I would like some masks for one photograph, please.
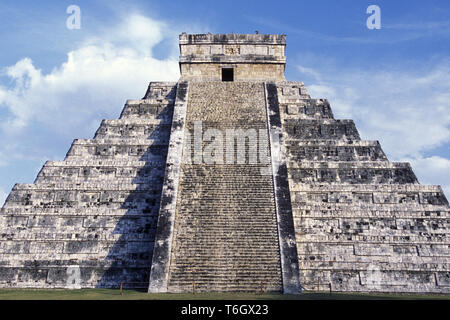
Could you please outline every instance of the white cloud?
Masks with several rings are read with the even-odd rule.
[[[7,194],[0,186],[0,208],[2,207],[8,195]]]
[[[164,38],[165,24],[142,16],[132,15],[116,28],[103,36],[90,38],[76,49],[68,53],[67,61],[47,74],[43,74],[33,63],[30,58],[24,58],[6,69],[6,74],[15,84],[10,88],[0,87],[0,105],[7,108],[12,115],[7,121],[1,122],[5,133],[21,129],[34,121],[59,130],[63,128],[67,131],[91,121],[100,113],[110,112],[119,108],[127,98],[141,98],[145,90],[146,86],[150,80],[177,80],[179,73],[176,58],[158,59],[151,56],[152,48]]]
[[[431,156],[433,157],[414,159],[404,159],[404,161],[410,162],[417,176],[422,177],[422,179],[418,178],[422,184],[428,184],[435,185],[437,184],[442,186],[446,195],[450,195],[450,160],[448,159],[437,156]]]
[[[0,105],[7,107],[13,116],[1,125],[6,132],[18,130],[33,121],[52,127],[57,130],[75,128],[90,121],[99,114],[120,108],[119,101],[123,102],[128,98],[141,98],[145,90],[146,86],[150,80],[175,80],[179,77],[178,65],[175,57],[162,60],[151,57],[152,48],[163,39],[164,24],[144,17],[135,15],[130,17],[117,28],[103,37],[91,38],[78,48],[68,53],[67,61],[48,74],[44,74],[35,66],[30,58],[24,58],[6,69],[6,75],[15,82],[12,88],[0,87]]]
[[[302,74],[308,74],[312,76],[315,80],[320,82],[321,80],[321,74],[315,70],[311,68],[306,67],[298,65],[297,68]]]
[[[406,72],[375,72],[357,71],[345,73],[339,72],[336,77],[331,75],[337,72],[331,72],[325,81],[310,84],[306,83],[312,96],[328,98],[337,117],[346,117],[355,119],[364,138],[373,139],[382,139],[387,152],[392,156],[396,158],[408,156],[417,157],[426,151],[450,142],[450,71],[450,66],[439,66],[439,68],[421,76]]]
[[[421,183],[432,184],[440,184],[450,196],[450,161],[446,158],[450,157],[450,62],[442,61],[432,66],[426,71],[398,71],[334,70],[327,66],[327,70],[308,66],[302,66],[298,69],[305,77],[310,79],[311,83],[304,81],[312,96],[318,98],[328,98],[336,118],[347,118],[354,119],[363,139],[379,140],[383,148],[391,161],[410,161]],[[447,152],[438,156],[432,156],[428,154],[436,148],[445,149],[448,145]]]
[[[92,136],[99,125],[102,118],[117,118],[126,99],[139,99],[144,95],[149,81],[176,81],[180,75],[177,58],[169,48],[170,55],[165,58],[154,58],[153,49],[165,39],[175,47],[177,43],[177,31],[170,28],[163,22],[150,19],[140,15],[132,14],[122,18],[122,22],[113,28],[104,30],[98,34],[90,36],[73,50],[68,52],[66,61],[48,73],[43,73],[29,57],[22,59],[15,64],[3,69],[3,75],[11,80],[9,86],[0,86],[0,134],[3,142],[0,146],[0,166],[14,165],[14,159],[41,159],[48,148],[43,139],[40,146],[30,140],[30,132],[43,132],[51,136],[63,136],[71,139]]]
[[[450,21],[422,21],[419,23],[402,23],[387,25],[383,25],[383,28],[389,29],[410,30],[427,31],[448,32],[449,30],[450,25]]]
[[[125,18],[126,20],[118,29],[116,33],[112,33],[115,40],[118,36],[121,39],[131,39],[134,49],[139,50],[143,50],[144,54],[149,52],[147,51],[164,39],[163,31],[169,27],[164,22],[152,20],[140,15],[133,14]]]

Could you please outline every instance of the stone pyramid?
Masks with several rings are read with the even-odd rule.
[[[378,141],[362,141],[352,120],[335,120],[326,99],[311,99],[303,83],[286,81],[284,76],[286,39],[284,35],[242,34],[184,34],[180,36],[180,79],[177,83],[151,82],[143,99],[127,101],[119,120],[103,120],[93,139],[75,140],[63,161],[47,161],[33,184],[15,184],[0,213],[0,287],[73,288],[111,287],[144,288],[150,292],[257,291],[296,293],[307,290],[450,293],[449,204],[440,187],[420,185],[409,164],[389,162]]]

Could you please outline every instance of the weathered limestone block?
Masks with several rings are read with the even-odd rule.
[[[291,165],[290,177],[294,183],[308,182],[313,183],[321,183],[352,184],[387,184],[417,183],[417,179],[411,169],[410,165],[401,163],[365,162],[363,163],[359,162],[335,163],[330,161],[326,162],[317,162],[313,163],[302,162],[297,165],[301,167],[296,169],[297,163]]]
[[[310,103],[307,101],[311,100],[308,92],[303,82],[285,81],[277,83],[277,92],[278,100],[280,105],[289,104],[295,104],[304,105],[309,103],[309,105],[315,105],[315,101]]]
[[[377,246],[373,246],[372,244],[363,244],[362,243],[354,245],[355,251],[355,255],[366,256],[388,256],[392,255],[393,248],[389,245],[385,245],[381,244]]]
[[[150,82],[149,86],[145,95],[143,99],[155,99],[158,101],[165,101],[172,102],[175,100],[176,92],[176,87],[177,83],[173,82]]]
[[[286,119],[284,122],[285,130],[284,132],[288,139],[300,139],[304,140],[311,139],[349,139],[358,140],[360,139],[359,134],[352,120],[331,120],[327,119],[315,120],[302,120],[300,124],[298,120],[292,119]]]
[[[446,245],[418,245],[418,251],[420,256],[424,256],[424,257],[428,256],[435,257],[443,256],[448,257],[450,256],[450,247],[447,243]]]
[[[315,99],[309,99],[296,103],[284,104],[280,106],[280,111],[284,119],[333,119],[333,114],[329,103],[327,100],[321,99],[313,100]]]
[[[437,285],[443,287],[450,287],[450,272],[438,272],[440,273],[436,273],[436,277]]]
[[[364,141],[358,141],[350,143],[344,142],[336,143],[336,141],[330,140],[315,140],[299,141],[292,140],[286,143],[286,145],[291,161],[290,167],[295,167],[299,161],[378,161],[386,161],[387,159],[378,142]]]

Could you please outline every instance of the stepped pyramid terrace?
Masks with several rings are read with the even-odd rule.
[[[299,294],[304,290],[355,292],[403,292],[450,293],[450,206],[440,186],[420,185],[409,163],[390,162],[378,141],[362,141],[353,120],[334,119],[330,104],[326,99],[311,98],[303,82],[287,81],[284,77],[286,37],[282,35],[250,34],[183,34],[179,36],[181,77],[178,82],[151,82],[143,99],[127,101],[119,119],[103,120],[93,139],[75,139],[63,161],[47,161],[32,184],[15,184],[0,212],[0,288],[119,288],[144,288],[150,292],[195,292],[261,291]]]

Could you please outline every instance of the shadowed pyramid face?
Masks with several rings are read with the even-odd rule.
[[[353,120],[336,120],[326,99],[311,99],[303,83],[285,81],[285,35],[207,34],[195,35],[181,34],[180,39],[180,82],[151,82],[143,99],[128,100],[119,119],[103,121],[93,139],[75,139],[64,161],[47,161],[33,184],[16,184],[0,213],[0,286],[64,288],[110,287],[149,288],[149,292],[222,291],[274,291],[299,294],[301,287],[312,290],[448,293],[450,288],[448,223],[449,205],[439,186],[420,186],[409,164],[389,162],[378,142],[361,140]]]

